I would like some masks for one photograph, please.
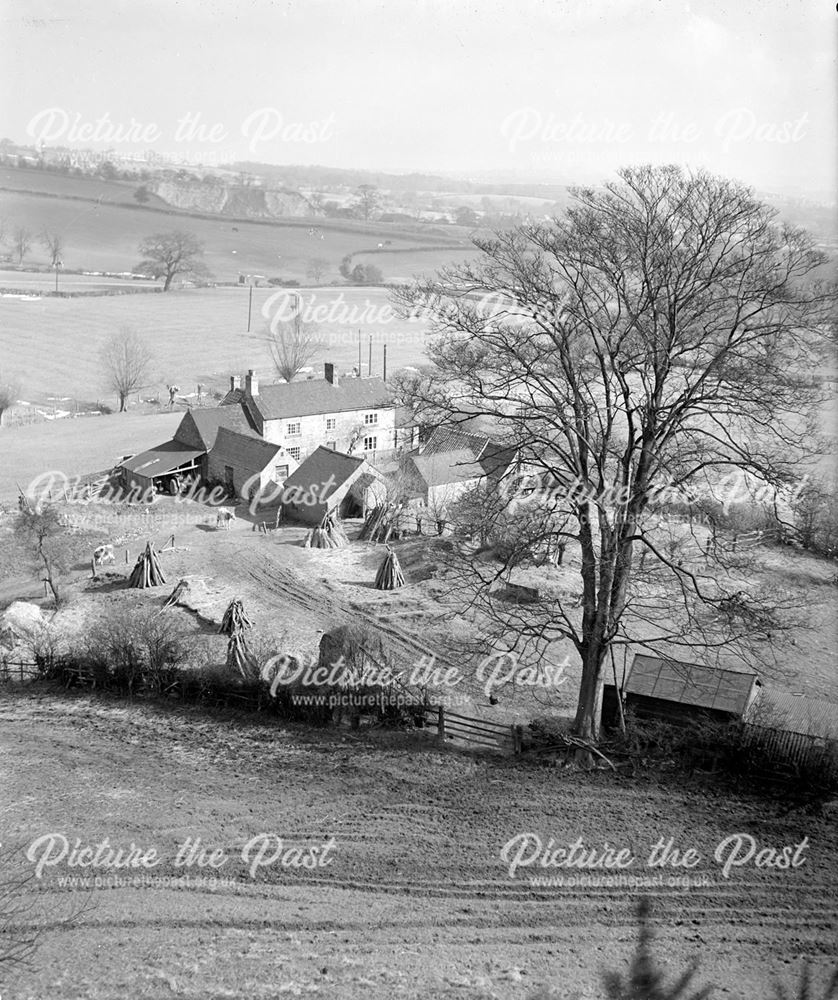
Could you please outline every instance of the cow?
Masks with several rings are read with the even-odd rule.
[[[224,526],[224,529],[229,531],[236,518],[235,510],[231,508],[222,508],[217,512],[216,521],[216,529]]]
[[[94,567],[115,562],[114,547],[110,544],[103,544],[96,548],[93,553],[93,559]]]

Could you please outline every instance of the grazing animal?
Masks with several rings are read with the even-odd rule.
[[[110,544],[104,544],[96,548],[93,553],[93,558],[94,566],[98,566],[115,562],[114,547]]]
[[[216,519],[216,529],[222,527],[226,530],[230,530],[232,524],[236,519],[235,509],[225,508],[218,511]]]

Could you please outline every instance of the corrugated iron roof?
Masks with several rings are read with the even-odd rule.
[[[821,699],[813,699],[766,687],[763,687],[758,697],[748,713],[746,720],[754,724],[831,740],[838,740],[838,705]]]
[[[130,472],[134,472],[148,478],[164,475],[205,454],[203,449],[188,448],[178,441],[172,440],[134,456],[122,463],[122,468]]]
[[[625,688],[626,693],[740,715],[746,712],[756,680],[755,674],[666,659],[645,654],[636,654],[626,679]]]

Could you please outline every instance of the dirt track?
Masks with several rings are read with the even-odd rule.
[[[177,845],[190,835],[230,855],[222,875],[235,883],[209,887],[104,887],[93,891],[93,909],[74,927],[48,930],[34,972],[21,980],[11,997],[265,997],[314,994],[334,998],[446,997],[523,999],[542,981],[561,985],[560,997],[594,997],[600,968],[621,963],[631,949],[633,890],[531,886],[527,868],[510,878],[499,853],[507,839],[527,830],[563,845],[581,835],[586,845],[628,847],[642,859],[659,835],[699,850],[704,858],[696,871],[714,884],[686,891],[663,887],[650,890],[661,922],[660,953],[674,971],[689,957],[701,958],[703,979],[719,984],[719,996],[763,1000],[775,971],[789,978],[801,954],[810,954],[821,967],[838,954],[835,939],[838,837],[834,825],[704,789],[597,776],[576,776],[438,749],[405,735],[352,736],[113,702],[19,694],[0,701],[0,778],[7,802],[1,839],[24,846],[43,833],[60,831],[85,843],[155,846],[164,861],[154,876],[182,875],[170,864]],[[739,868],[725,881],[711,855],[719,840],[736,831],[750,832],[762,844],[791,844],[810,837],[806,864],[792,872]],[[333,864],[308,874],[266,865],[250,880],[239,855],[248,838],[271,830],[290,842],[336,841]],[[46,911],[61,914],[79,898],[80,888],[60,888],[54,877],[85,873],[56,866],[42,882]]]

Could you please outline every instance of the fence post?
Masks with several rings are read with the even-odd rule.
[[[444,706],[440,705],[438,708],[438,738],[440,743],[444,743],[445,737],[445,729]]]

